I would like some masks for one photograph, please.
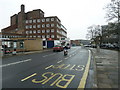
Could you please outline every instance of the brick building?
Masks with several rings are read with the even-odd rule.
[[[60,19],[56,16],[44,17],[44,12],[40,9],[38,9],[31,11],[25,13],[25,6],[23,5],[21,5],[21,10],[18,14],[14,14],[14,15],[10,17],[10,26],[6,27],[7,28],[2,29],[2,37],[5,38],[18,38],[22,37],[27,38],[40,38],[46,40],[52,39],[53,40],[59,40],[61,38],[66,38],[67,36],[67,30],[61,23]]]

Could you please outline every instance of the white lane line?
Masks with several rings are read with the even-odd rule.
[[[63,61],[64,60],[61,60],[56,63],[59,63]]]
[[[57,54],[55,53],[51,54],[45,55],[43,57],[51,56]]]
[[[31,61],[31,59],[26,59],[28,60],[24,60],[20,61],[7,64],[1,65],[0,67],[4,67],[17,64],[25,62]]]
[[[63,59],[68,59],[70,57],[67,57]]]
[[[73,55],[68,56],[71,57]]]

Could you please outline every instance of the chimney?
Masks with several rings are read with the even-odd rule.
[[[21,12],[24,12],[25,11],[25,7],[22,3],[21,8]]]

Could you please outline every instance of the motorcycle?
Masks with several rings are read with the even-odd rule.
[[[65,48],[64,52],[64,56],[68,55],[68,52]]]

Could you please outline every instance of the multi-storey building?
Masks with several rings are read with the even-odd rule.
[[[102,28],[102,43],[105,44],[110,44],[108,43],[113,44],[118,44],[119,39],[118,36],[118,32],[117,25],[119,24],[115,23],[108,23],[108,25],[103,25]]]
[[[40,9],[35,10],[27,12],[26,14],[25,11],[25,6],[23,5],[21,5],[21,11],[19,13],[12,16],[11,15],[10,22],[10,26],[6,27],[7,28],[2,29],[2,34],[3,38],[17,38],[21,37],[30,38],[40,38],[46,40],[59,40],[61,38],[66,38],[67,36],[67,30],[61,23],[60,19],[56,16],[44,17],[44,12]]]

